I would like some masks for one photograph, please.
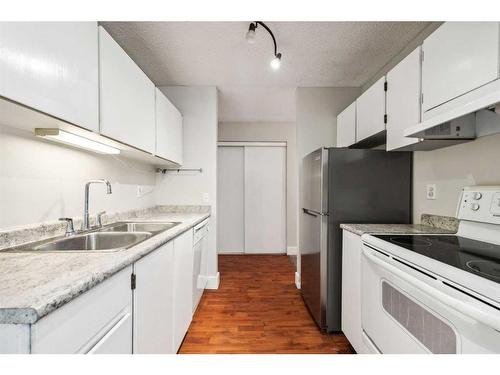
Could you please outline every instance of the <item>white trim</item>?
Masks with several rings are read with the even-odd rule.
[[[219,288],[220,280],[220,274],[218,271],[217,274],[213,276],[207,276],[207,281],[205,289],[217,289]]]
[[[217,143],[219,147],[285,147],[287,146],[287,142],[237,142],[228,141],[230,142],[222,141],[221,141]]]
[[[288,246],[287,249],[287,255],[291,255],[294,256],[298,254],[298,250],[297,246]]]
[[[299,273],[297,272],[295,272],[295,284],[297,289],[301,289],[301,277]]]

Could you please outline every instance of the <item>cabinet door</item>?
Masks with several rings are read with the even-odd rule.
[[[174,352],[177,352],[182,342],[192,320],[193,292],[193,230],[189,230],[174,240],[174,259],[173,306],[174,306],[173,313]]]
[[[385,77],[383,77],[361,95],[356,101],[356,143],[385,130],[384,116],[385,114],[385,93],[384,89]]]
[[[144,73],[103,28],[99,26],[99,36],[100,88],[100,132],[104,135],[150,153],[155,153],[155,86]]]
[[[418,47],[387,74],[387,81],[388,87],[386,95],[387,123],[387,150],[393,150],[411,145],[419,142],[418,138],[413,138],[405,137],[404,132],[406,129],[419,123],[421,110],[420,104],[421,86],[421,48]]]
[[[99,131],[98,112],[98,49],[97,22],[0,22],[0,95],[29,107],[93,131]]]
[[[427,38],[423,44],[424,58],[423,62],[422,79],[424,99],[423,106],[423,112],[427,111],[489,82],[498,78],[499,68],[499,22],[446,22]]]
[[[105,335],[87,354],[132,354],[132,315],[131,311],[127,311],[124,315]]]
[[[176,353],[173,349],[173,331],[172,327],[173,307],[173,270],[174,248],[173,242],[171,241],[141,259],[134,264],[134,272],[136,276],[136,288],[134,292],[134,353],[143,354]]]
[[[160,90],[156,87],[156,155],[181,165],[182,164],[183,144],[183,134],[182,115],[177,109]]]
[[[361,237],[353,233],[343,230],[342,277],[342,303],[341,310],[342,330],[355,350],[359,353],[365,352],[364,345],[362,338],[361,313],[361,264],[362,242]]]
[[[337,116],[337,147],[348,147],[356,142],[356,102],[354,102],[344,110]]]
[[[64,354],[87,353],[106,336],[119,321],[130,314],[132,303],[132,295],[130,285],[130,278],[133,268],[129,266],[46,316],[31,326],[31,354]],[[132,346],[126,346],[127,342],[131,344],[132,338],[132,329],[127,330],[127,323],[120,330],[120,337],[127,337],[125,342],[119,348],[114,346],[113,351],[121,350],[125,353],[131,353]]]

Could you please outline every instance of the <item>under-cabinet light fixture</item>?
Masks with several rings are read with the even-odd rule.
[[[42,138],[61,143],[77,147],[91,151],[103,154],[120,154],[120,149],[86,138],[82,136],[71,133],[57,128],[35,128],[35,135]]]
[[[272,69],[277,70],[281,67],[281,62],[282,54],[277,52],[277,44],[274,35],[270,29],[267,25],[260,21],[257,21],[250,23],[249,28],[247,32],[245,37],[248,43],[252,44],[255,42],[256,28],[260,25],[269,33],[273,41],[274,47],[274,57],[270,63]]]

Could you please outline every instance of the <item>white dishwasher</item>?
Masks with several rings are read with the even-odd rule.
[[[199,303],[205,288],[207,281],[207,243],[209,228],[209,223],[208,219],[194,227],[193,240],[193,251],[194,255],[193,268],[193,313],[194,313]]]

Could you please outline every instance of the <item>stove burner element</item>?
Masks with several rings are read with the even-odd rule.
[[[389,242],[395,246],[399,246],[416,253],[470,273],[476,276],[485,278],[500,284],[500,244],[495,244],[458,236],[454,235],[414,235],[393,234],[389,235],[373,235],[376,237]]]
[[[467,267],[476,273],[490,278],[494,278],[500,280],[500,265],[494,262],[486,260],[471,260],[466,263]]]
[[[429,241],[425,239],[420,238],[417,236],[396,236],[390,238],[390,241],[397,244],[402,245],[406,245],[420,247],[428,247],[432,245],[433,244]]]

